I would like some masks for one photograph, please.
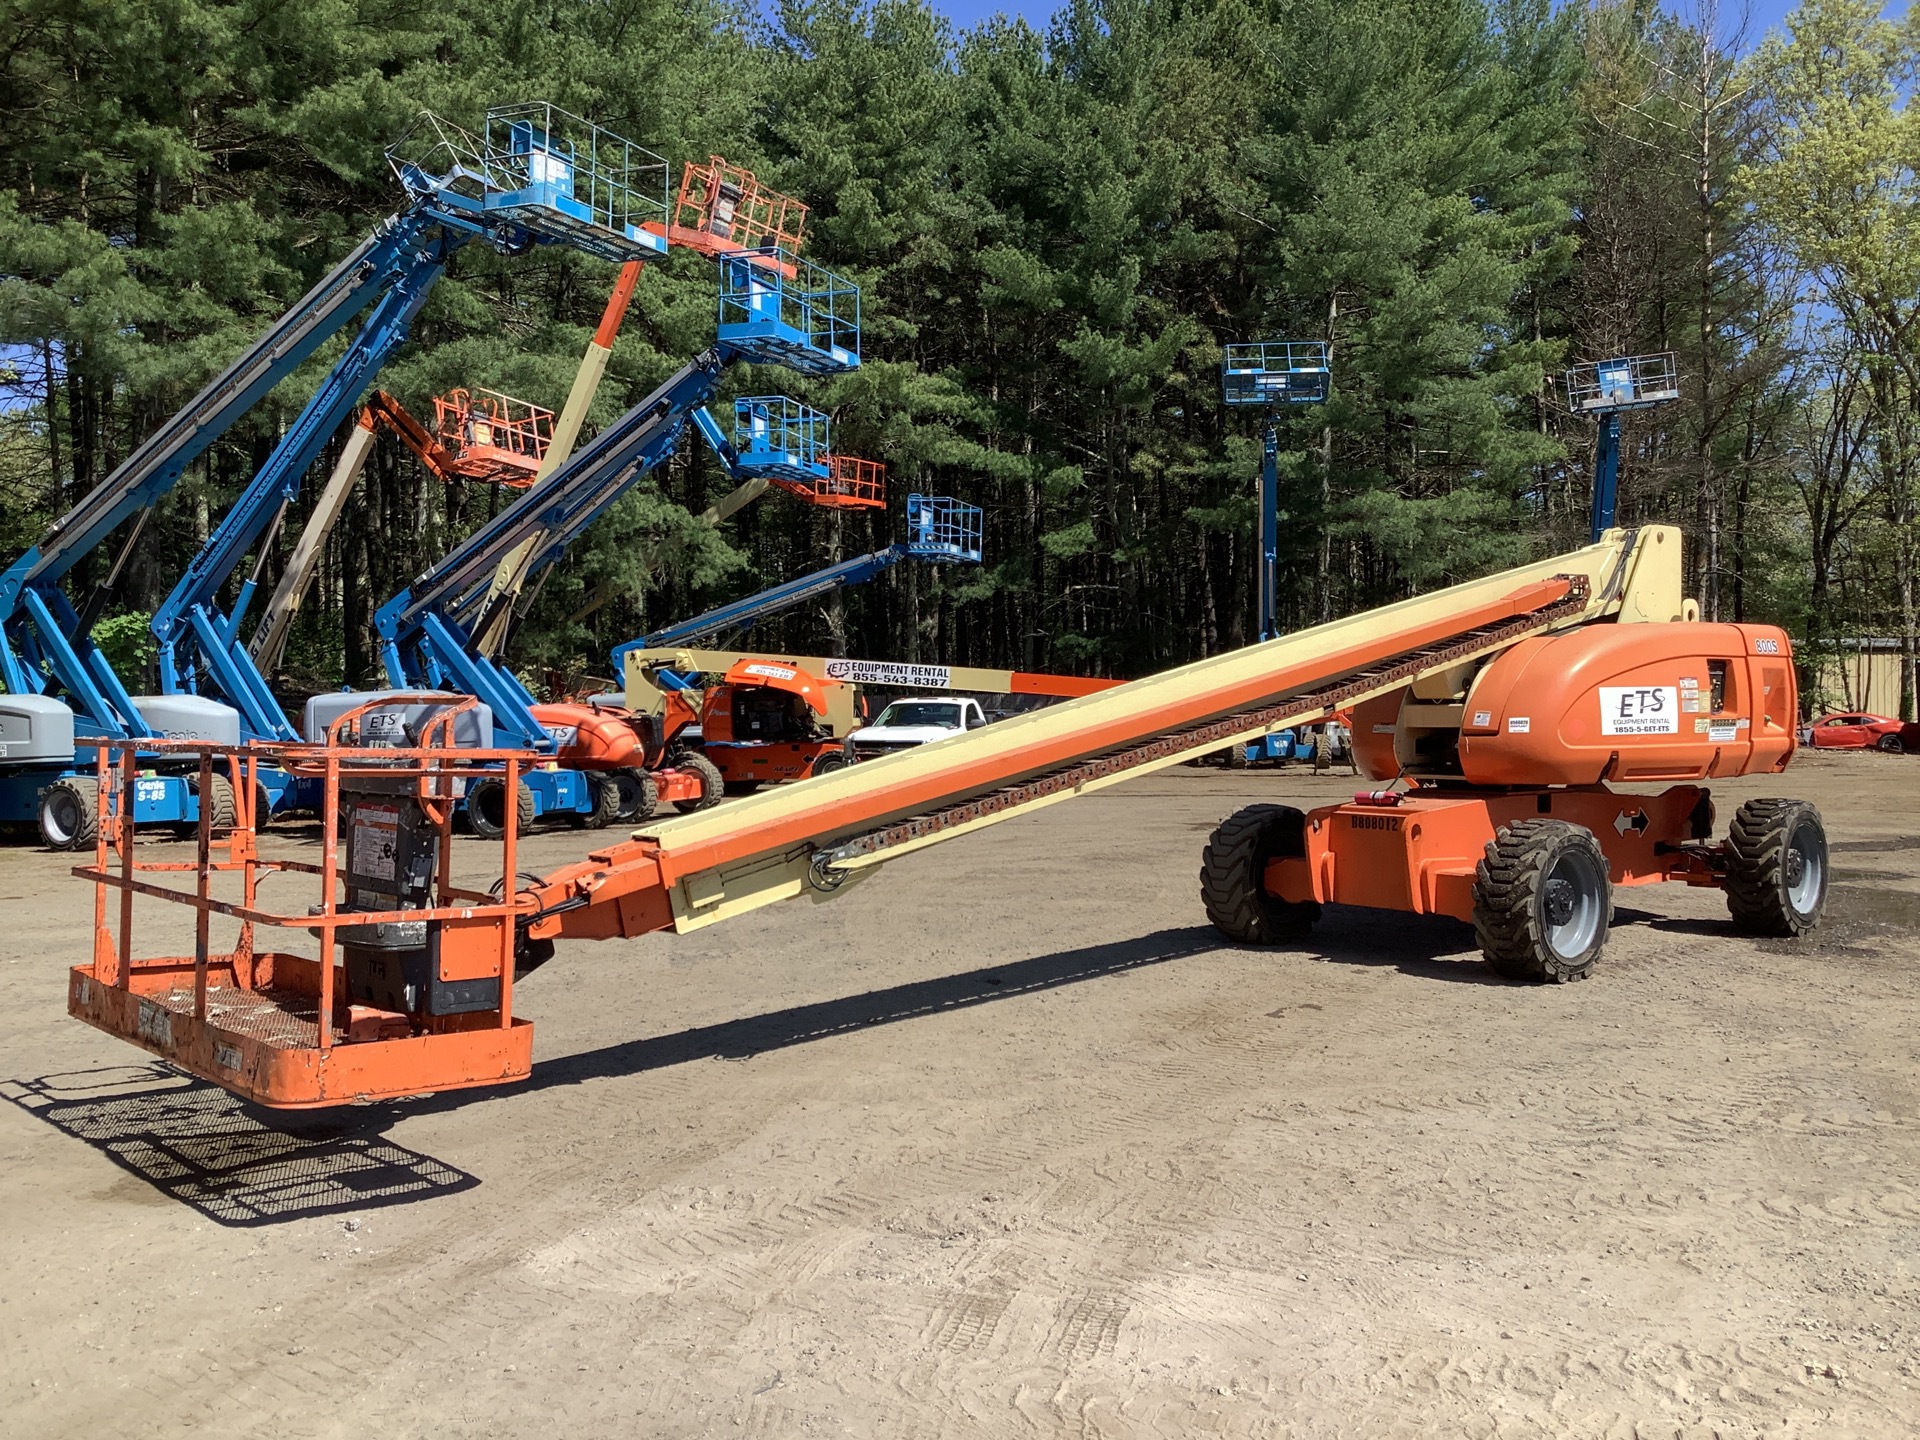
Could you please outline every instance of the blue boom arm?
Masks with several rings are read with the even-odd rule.
[[[80,733],[97,739],[150,735],[126,689],[90,639],[81,616],[59,587],[62,579],[121,524],[154,504],[176,485],[187,468],[231,426],[363,309],[410,237],[398,216],[389,218],[262,336],[49,530],[37,544],[0,575],[0,676],[11,694],[44,693],[56,684],[66,689]]]
[[[614,648],[610,654],[617,674],[622,672],[628,652],[687,645],[751,625],[818,596],[870,580],[916,552],[904,542],[839,563],[716,608],[688,620],[633,639]]]
[[[298,496],[305,475],[331,434],[346,420],[369,383],[407,337],[409,328],[454,252],[472,233],[469,227],[448,225],[436,210],[420,205],[402,217],[378,281],[384,293],[354,340],[155,613],[152,628],[158,639],[162,688],[168,692],[197,691],[204,685],[240,710],[243,734],[255,739],[297,739],[261,673],[235,639],[252,595],[254,580],[244,581],[229,615],[219,610],[218,591],[286,505]]]

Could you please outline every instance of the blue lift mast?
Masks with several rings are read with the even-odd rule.
[[[246,556],[275,526],[329,437],[350,417],[363,392],[407,336],[411,324],[454,252],[472,238],[483,238],[503,253],[518,254],[539,245],[564,245],[610,260],[628,261],[663,253],[666,242],[642,224],[666,219],[667,166],[663,160],[549,105],[504,107],[490,112],[485,136],[472,135],[430,114],[387,154],[410,199],[409,210],[387,222],[388,240],[368,284],[381,298],[353,341],[155,614],[162,688],[170,693],[214,692],[240,711],[242,734],[256,740],[293,740],[297,736],[239,635],[258,577],[243,580],[230,610],[222,612],[219,593]]]
[[[1593,362],[1570,368],[1565,377],[1570,409],[1577,414],[1595,415],[1601,421],[1595,459],[1591,514],[1590,539],[1597,542],[1604,531],[1614,526],[1617,501],[1621,416],[1625,411],[1652,407],[1679,399],[1680,392],[1674,352],[1659,353]]]
[[[1280,634],[1278,580],[1278,417],[1281,406],[1325,402],[1330,394],[1330,348],[1327,341],[1268,341],[1226,346],[1222,372],[1223,400],[1230,407],[1258,407],[1264,410],[1263,455],[1259,494],[1256,601],[1260,641],[1274,640]],[[1292,732],[1263,737],[1240,752],[1249,761],[1290,759],[1295,752]]]
[[[1278,637],[1278,410],[1283,405],[1325,402],[1330,392],[1329,344],[1321,341],[1272,341],[1227,345],[1222,373],[1224,403],[1231,407],[1260,406],[1265,412],[1259,510],[1259,561],[1256,590],[1260,640],[1265,641]]]
[[[910,557],[932,562],[977,563],[981,559],[983,515],[979,508],[951,498],[911,494],[907,501],[908,540],[822,569],[621,644],[610,652],[616,675],[623,673],[629,652],[686,646],[752,625],[823,594],[864,583]]]

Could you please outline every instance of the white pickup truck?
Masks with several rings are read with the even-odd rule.
[[[988,724],[987,718],[977,700],[963,697],[934,696],[897,699],[889,704],[871,725],[854,730],[849,737],[856,759],[868,759],[944,739]]]

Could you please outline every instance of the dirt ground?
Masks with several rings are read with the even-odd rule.
[[[1560,989],[1494,984],[1461,925],[1333,911],[1306,949],[1265,953],[1222,944],[1202,919],[1194,874],[1210,826],[1246,800],[1328,801],[1355,786],[1346,778],[1175,769],[906,859],[827,905],[783,905],[691,937],[567,948],[515,994],[539,1028],[530,1084],[289,1121],[252,1110],[64,1017],[64,968],[87,955],[91,895],[60,857],[16,847],[0,854],[0,1303],[0,1433],[23,1436],[1485,1436],[1906,1435],[1920,1429],[1920,1101],[1914,1002],[1920,994],[1920,759],[1805,756],[1789,777],[1720,787],[1722,818],[1747,794],[1798,793],[1823,805],[1836,847],[1830,923],[1801,945],[1735,939],[1717,893],[1670,886],[1630,893],[1597,977]],[[532,870],[589,848],[571,832],[529,846]]]

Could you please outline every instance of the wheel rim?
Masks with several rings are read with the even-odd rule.
[[[44,810],[45,824],[49,839],[55,844],[64,845],[71,843],[79,830],[80,818],[78,801],[68,792],[58,791],[48,797]]]
[[[617,807],[617,818],[623,819],[630,818],[638,812],[642,802],[643,790],[639,781],[630,775],[618,773],[614,778]]]
[[[475,813],[484,826],[499,830],[504,830],[504,787],[496,783],[486,783],[469,796],[469,809]]]
[[[1572,960],[1584,954],[1594,943],[1605,923],[1603,889],[1600,876],[1590,856],[1574,849],[1561,854],[1547,873],[1541,892],[1542,928],[1546,943],[1558,958]]]
[[[1782,867],[1787,902],[1796,914],[1804,918],[1815,913],[1824,891],[1825,856],[1822,838],[1813,823],[1803,820],[1793,831],[1784,852]]]

